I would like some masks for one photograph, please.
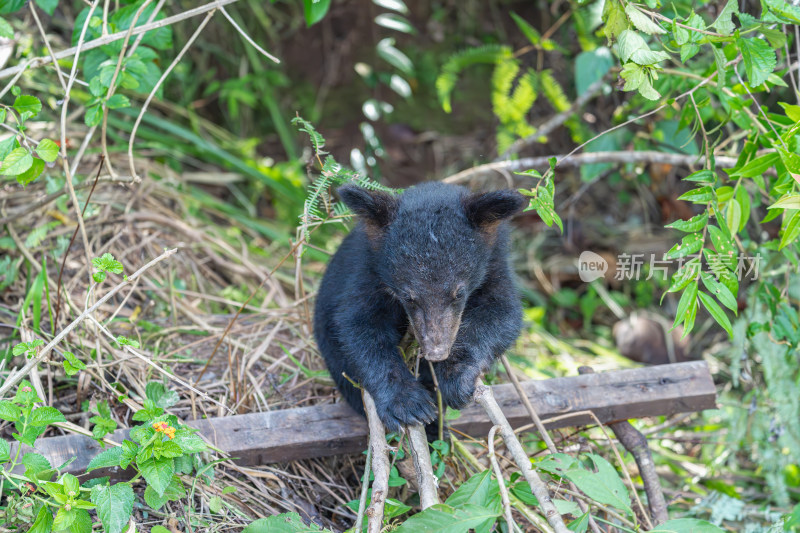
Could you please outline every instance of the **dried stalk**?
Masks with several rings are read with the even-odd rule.
[[[372,455],[370,446],[367,449],[364,473],[362,481],[362,489],[359,501],[359,506],[356,521],[353,530],[358,533],[362,532],[363,524],[363,519],[366,506],[366,502],[369,485],[370,464]]]
[[[53,348],[84,320],[103,304],[123,288],[132,283],[137,279],[145,272],[161,261],[177,252],[177,248],[166,251],[142,267],[133,274],[114,287],[94,304],[90,307],[84,310],[76,319],[57,334],[53,340],[40,350],[38,354],[34,357],[21,369],[9,375],[0,387],[0,397],[2,397],[15,385],[47,356]]]
[[[432,466],[428,449],[428,444],[424,428],[421,424],[413,426],[407,426],[406,429],[409,439],[409,446],[415,470],[421,505],[422,510],[439,503],[437,487],[438,483],[433,474]]]
[[[374,401],[371,396],[366,390],[362,390],[362,397],[369,428],[369,446],[372,456],[372,469],[374,473],[371,501],[366,513],[368,518],[368,533],[380,533],[383,523],[385,501],[388,493],[388,482],[390,467],[388,456],[388,448],[386,443],[384,426],[378,416]]]
[[[506,521],[509,531],[514,531],[517,527],[513,520],[511,512],[511,507],[507,489],[505,483],[503,474],[495,455],[494,441],[496,432],[501,427],[495,424],[490,430],[488,436],[488,457],[498,483],[500,493]]]
[[[474,399],[482,406],[493,423],[500,426],[500,431],[506,446],[523,475],[528,482],[534,495],[538,500],[540,508],[548,522],[556,533],[569,533],[549,494],[548,488],[531,466],[530,459],[525,453],[513,430],[493,396],[491,389],[479,381],[476,390]]]

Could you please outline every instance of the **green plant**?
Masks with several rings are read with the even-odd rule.
[[[42,109],[42,105],[39,99],[31,95],[22,95],[19,87],[14,86],[11,91],[16,97],[12,106],[0,104],[0,123],[5,122],[7,117],[13,117],[16,127],[16,132],[11,136],[0,142],[0,175],[7,176],[13,176],[20,185],[25,186],[37,179],[43,172],[47,163],[53,163],[59,155],[59,147],[54,140],[46,138],[37,141],[27,136],[26,122],[38,116]]]

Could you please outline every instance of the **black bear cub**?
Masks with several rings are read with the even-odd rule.
[[[427,183],[410,188],[399,197],[346,184],[338,189],[341,200],[359,217],[359,224],[346,238],[330,262],[317,296],[314,328],[318,346],[341,393],[354,409],[364,414],[360,392],[344,377],[344,373],[371,393],[383,423],[390,431],[398,431],[401,426],[432,422],[437,417],[432,384],[427,362],[420,365],[420,379],[416,379],[403,361],[398,346],[409,327],[418,341],[421,356],[432,362],[444,402],[454,408],[461,408],[471,400],[477,377],[516,340],[521,328],[521,305],[508,260],[509,230],[506,221],[528,204],[524,197],[512,189],[473,195],[463,187],[438,183]]]

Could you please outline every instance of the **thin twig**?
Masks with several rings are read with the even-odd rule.
[[[84,320],[103,304],[123,288],[132,283],[145,272],[163,260],[177,252],[177,247],[166,251],[146,264],[126,279],[121,282],[110,290],[101,298],[90,307],[84,310],[73,322],[68,325],[55,336],[53,340],[40,350],[38,354],[34,357],[21,369],[9,375],[0,387],[0,398],[6,393],[45,358],[53,348]]]
[[[530,460],[524,451],[511,426],[494,398],[490,388],[479,382],[476,388],[474,399],[482,406],[493,423],[500,426],[500,431],[507,448],[524,477],[528,482],[532,492],[538,501],[538,505],[550,525],[556,533],[569,533],[549,494],[548,488],[531,466]]]
[[[130,171],[135,180],[139,179],[136,173],[133,154],[133,147],[137,130],[144,115],[151,101],[164,81],[174,68],[180,61],[186,52],[196,39],[215,13],[215,10],[211,10],[207,15],[172,62],[166,69],[153,88],[145,101],[132,129],[129,141],[128,152]]]
[[[376,407],[371,396],[367,391],[362,389],[362,397],[369,428],[369,446],[372,451],[372,469],[374,473],[374,478],[370,505],[366,512],[368,519],[368,533],[380,533],[383,523],[385,501],[388,493],[388,482],[390,467],[384,427],[377,413]]]
[[[498,483],[499,490],[504,511],[506,521],[508,529],[512,531],[517,528],[512,518],[511,509],[507,488],[506,488],[503,474],[495,455],[494,442],[496,431],[501,427],[495,424],[490,430],[488,436],[488,446],[489,452],[488,457]]]
[[[439,503],[437,485],[437,481],[433,473],[431,460],[426,436],[424,428],[420,423],[414,426],[407,426],[406,429],[409,439],[409,446],[415,471],[420,498],[421,507],[423,510],[435,504]]]
[[[363,521],[366,505],[367,496],[369,485],[370,463],[371,463],[372,449],[368,446],[367,448],[365,465],[364,470],[364,474],[362,480],[362,489],[359,501],[359,506],[356,521],[353,530],[358,533],[361,533],[363,526]]]
[[[60,84],[63,90],[66,91],[66,83],[60,66],[54,57],[54,53],[50,44],[50,42],[42,25],[36,9],[36,3],[32,2],[29,5],[31,12],[44,42],[45,46],[53,61]]]
[[[173,374],[169,373],[160,366],[153,362],[151,358],[145,356],[134,349],[130,346],[124,344],[123,350],[138,358],[156,370],[168,379],[175,382],[206,400],[223,408],[233,415],[234,411],[222,403],[214,399],[207,394],[197,389],[187,382]],[[116,337],[102,324],[91,314],[86,317],[92,322],[113,341],[116,342]]]
[[[234,27],[247,42],[251,45],[264,56],[278,64],[280,64],[280,60],[268,52],[255,42],[236,22],[227,12],[224,7],[220,7],[220,10],[225,17]]]
[[[238,1],[239,0],[218,0],[209,3],[166,18],[136,27],[131,35],[138,35],[156,29],[168,26],[180,21],[190,18]],[[53,54],[56,60],[63,59],[75,55],[78,50],[82,49],[86,51],[97,48],[124,38],[128,33],[128,29],[87,42],[82,48],[72,47]],[[52,63],[52,58],[48,56],[40,56],[29,61],[22,65],[7,68],[0,71],[0,79],[21,73],[30,68],[36,68]],[[87,17],[87,23],[91,17]]]

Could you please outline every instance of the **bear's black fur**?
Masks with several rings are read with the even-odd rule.
[[[362,399],[358,390],[343,376],[343,372],[371,393],[380,417],[388,430],[397,431],[404,425],[433,422],[436,412],[427,361],[420,364],[421,377],[416,380],[402,359],[398,346],[409,326],[420,344],[420,354],[432,361],[444,402],[454,408],[461,408],[471,400],[477,377],[517,339],[521,326],[521,305],[508,260],[509,228],[505,221],[527,204],[523,196],[512,190],[475,194],[454,185],[431,183],[418,185],[397,196],[346,185],[337,190],[343,202],[360,217],[358,226],[347,236],[329,264],[317,297],[314,328],[318,346],[338,387],[349,404],[363,415]]]

